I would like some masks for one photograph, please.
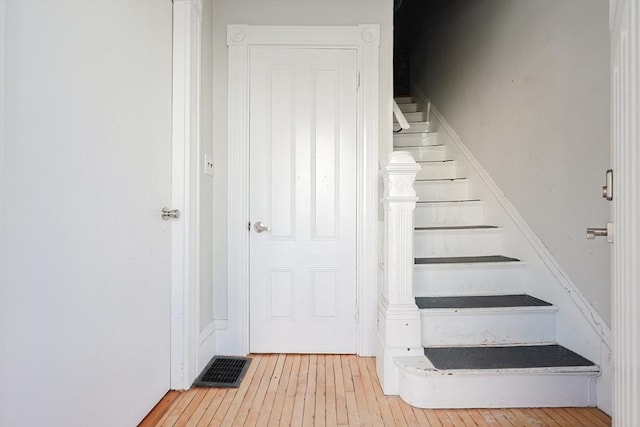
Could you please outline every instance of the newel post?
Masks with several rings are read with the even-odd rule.
[[[385,394],[398,394],[398,370],[393,360],[397,356],[408,356],[423,355],[421,344],[420,315],[413,296],[413,268],[414,264],[413,245],[414,226],[413,215],[417,199],[414,187],[415,178],[420,168],[410,153],[401,151],[389,153],[388,163],[380,172],[384,182],[384,195],[382,200],[384,207],[383,267],[384,271],[378,299],[378,325],[379,347],[377,357],[377,371]]]

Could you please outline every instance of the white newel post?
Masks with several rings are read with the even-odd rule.
[[[379,294],[378,323],[379,346],[376,363],[378,375],[385,394],[398,394],[398,370],[393,360],[396,356],[406,356],[423,355],[423,350],[421,346],[420,315],[413,296],[413,267],[414,263],[413,248],[414,221],[413,216],[417,199],[414,187],[415,178],[420,168],[410,153],[401,151],[390,153],[388,164],[380,171],[384,181],[384,235],[383,264],[384,274]]]

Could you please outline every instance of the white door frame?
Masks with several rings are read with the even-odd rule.
[[[613,395],[613,426],[637,426],[640,421],[640,410],[638,406],[638,389],[640,385],[640,367],[637,362],[640,355],[640,319],[637,314],[640,295],[640,273],[637,264],[640,253],[640,227],[637,220],[640,210],[640,192],[637,186],[640,162],[640,152],[637,147],[640,134],[637,119],[640,109],[638,103],[640,92],[640,72],[638,65],[640,42],[640,6],[637,1],[610,0],[610,16],[612,67],[611,71],[612,87],[612,116],[613,214],[614,234],[613,238],[612,291],[613,364],[614,368]]]
[[[0,32],[0,129],[4,129],[0,133],[0,180],[3,179],[5,159],[4,160],[5,146],[5,100],[5,29]],[[4,383],[1,378],[5,377],[4,368],[4,339],[3,326],[0,325],[0,414],[4,411],[4,404],[5,388]],[[4,204],[3,184],[0,184],[0,278],[4,277],[4,249],[2,231]],[[0,28],[6,29],[6,7],[4,1],[0,1]],[[0,285],[0,307],[2,307],[4,299],[4,286]]]
[[[181,218],[172,222],[171,259],[171,338],[170,389],[188,389],[198,374],[199,335],[199,239],[200,219],[199,214],[200,164],[198,160],[200,151],[200,83],[202,0],[173,0],[173,62],[172,95],[172,208],[181,210]]]
[[[378,285],[377,280],[378,256],[377,248],[378,188],[378,156],[379,54],[380,32],[379,25],[333,26],[273,26],[229,25],[227,29],[228,61],[228,151],[229,155],[228,198],[228,276],[229,316],[228,329],[219,335],[219,351],[231,354],[247,354],[249,350],[249,236],[247,229],[249,218],[249,80],[249,50],[254,46],[324,48],[349,48],[357,51],[360,87],[358,92],[357,183],[357,352],[361,355],[373,355],[375,351]]]

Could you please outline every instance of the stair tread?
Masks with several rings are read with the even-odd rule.
[[[403,135],[410,135],[429,134],[436,133],[439,131],[435,130],[426,130],[412,131],[410,127],[409,129],[399,130],[394,130],[394,136]],[[420,123],[418,122],[408,122],[411,123]]]
[[[492,255],[488,256],[474,256],[452,257],[437,257],[419,258],[415,258],[415,264],[456,264],[479,263],[509,262],[519,262],[520,260],[515,258],[498,255]]]
[[[526,294],[517,294],[515,295],[489,295],[467,296],[441,297],[415,297],[416,303],[419,309],[461,308],[459,309],[470,308],[534,307],[543,307],[552,306],[552,304]]]
[[[424,160],[416,161],[416,163],[427,163],[431,164],[436,163],[447,163],[456,161],[453,159],[445,159],[443,160]],[[398,148],[397,146],[396,148]]]
[[[481,200],[479,199],[464,199],[462,200],[419,200],[415,203],[422,204],[426,204],[445,203],[458,203],[477,202],[481,202]]]
[[[414,181],[419,182],[431,182],[450,181],[461,181],[468,180],[468,178],[464,177],[455,177],[453,178],[431,178],[417,179]]]
[[[500,227],[493,225],[458,225],[456,226],[442,226],[420,227],[415,227],[415,230],[422,231],[427,231],[448,230],[465,230],[488,229],[497,229]]]
[[[594,363],[561,345],[555,344],[536,345],[479,347],[424,347],[424,354],[437,370],[452,370],[515,369],[571,367],[595,367]]]
[[[394,145],[394,148],[411,148],[413,149],[427,147],[433,148],[431,147],[445,147],[445,144],[431,144],[429,145],[424,146],[406,145]]]

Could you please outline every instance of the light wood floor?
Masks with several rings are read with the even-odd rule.
[[[253,360],[241,386],[234,389],[194,388],[186,392],[168,394],[144,420],[140,426],[355,426],[563,426],[611,426],[611,418],[595,408],[428,410],[413,408],[398,397],[383,395],[375,372],[375,359],[349,355],[282,355],[252,355]]]

